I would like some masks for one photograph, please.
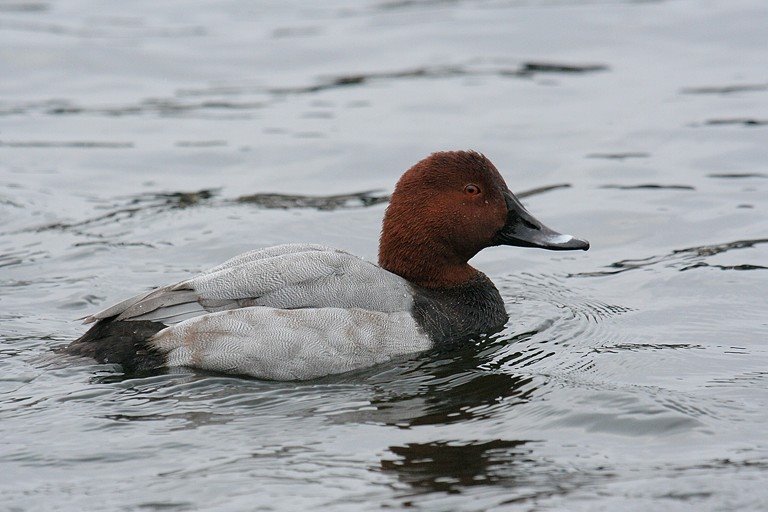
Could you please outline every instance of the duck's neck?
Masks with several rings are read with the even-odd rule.
[[[379,256],[379,265],[383,268],[400,276],[414,284],[426,288],[451,288],[465,284],[482,274],[477,270],[469,265],[466,258],[457,254],[450,248],[445,246],[438,241],[417,241],[398,243],[382,234]]]
[[[413,284],[426,288],[451,288],[465,284],[482,274],[467,263],[482,247],[471,237],[460,236],[456,231],[451,215],[440,209],[435,210],[427,208],[420,202],[406,201],[400,190],[402,183],[398,183],[396,190],[384,216],[379,248],[379,266],[404,278]]]

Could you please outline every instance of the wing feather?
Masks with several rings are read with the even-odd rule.
[[[264,306],[287,309],[335,307],[344,308],[360,308],[373,311],[392,312],[409,310],[412,300],[408,283],[398,276],[346,252],[317,245],[305,244],[289,244],[244,253],[190,279],[135,296],[86,318],[86,323],[114,317],[118,320],[153,320],[169,325],[198,316],[220,311],[255,306]]]
[[[201,309],[202,309],[198,302],[198,294],[193,290],[170,290],[167,288],[161,288],[148,295],[144,298],[128,307],[121,313],[117,316],[117,320],[125,320],[132,319],[141,320],[150,318],[141,318],[145,315],[159,309],[194,303]]]

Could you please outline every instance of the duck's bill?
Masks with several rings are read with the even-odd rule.
[[[506,224],[497,234],[494,239],[495,245],[508,245],[528,247],[535,247],[550,250],[588,250],[590,246],[589,242],[567,234],[562,234],[547,227],[529,213],[511,192],[505,194],[508,211]]]

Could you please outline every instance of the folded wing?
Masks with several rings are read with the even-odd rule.
[[[148,320],[170,325],[199,316],[222,311],[257,306],[285,309],[318,308],[356,308],[385,313],[409,311],[412,299],[408,283],[398,276],[348,253],[318,245],[290,244],[241,254],[216,267],[187,280],[133,297],[87,318],[86,323],[113,317],[117,320]]]

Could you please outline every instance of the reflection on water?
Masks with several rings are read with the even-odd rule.
[[[430,1],[287,3],[210,2],[153,4],[152,10],[118,3],[93,6],[82,1],[0,1],[0,414],[0,502],[9,510],[460,510],[762,510],[765,502],[768,361],[766,168],[765,3],[759,0],[728,2],[543,1]],[[433,150],[468,148],[487,153],[528,208],[549,225],[591,240],[593,249],[582,255],[500,247],[481,252],[473,263],[495,280],[511,319],[500,332],[365,370],[301,383],[264,382],[179,368],[128,376],[117,367],[66,357],[56,351],[83,332],[76,319],[141,290],[180,279],[249,249],[290,242],[324,243],[375,260],[381,218],[399,173]]]
[[[688,94],[732,94],[745,92],[768,91],[768,84],[735,84],[733,85],[702,87],[691,87],[683,89],[682,92]]]
[[[712,126],[729,125],[733,125],[751,127],[755,127],[768,125],[768,119],[742,118],[721,118],[719,119],[708,119],[702,124]]]
[[[694,186],[686,185],[673,185],[651,184],[627,185],[617,185],[610,184],[606,185],[603,185],[602,188],[615,189],[626,190],[649,189],[653,190],[660,189],[683,190],[695,190]]]
[[[397,376],[387,371],[386,380],[380,381],[380,375],[369,380],[376,384],[376,392],[370,400],[371,409],[354,414],[356,419],[375,422],[405,428],[427,425],[444,425],[488,418],[499,408],[507,409],[515,404],[529,400],[536,390],[530,375],[497,371],[486,367],[492,364],[496,353],[508,344],[517,342],[516,337],[501,336],[476,342],[468,342],[466,346],[444,351],[435,351],[425,354],[415,367],[406,366]]]
[[[417,443],[410,443],[404,446],[389,446],[391,459],[382,459],[381,464],[382,471],[394,473],[403,482],[421,491],[459,493],[462,488],[477,485],[502,484],[514,487],[516,478],[526,479],[525,470],[521,468],[514,472],[515,459],[530,456],[531,450],[525,448],[526,441],[514,441],[495,440],[491,441],[464,444],[447,442]]]
[[[252,204],[265,208],[278,208],[282,209],[295,208],[312,208],[320,210],[333,210],[341,208],[366,207],[389,202],[389,195],[379,193],[375,191],[365,191],[356,193],[325,196],[309,196],[267,193],[254,194],[237,197],[236,202]]]

